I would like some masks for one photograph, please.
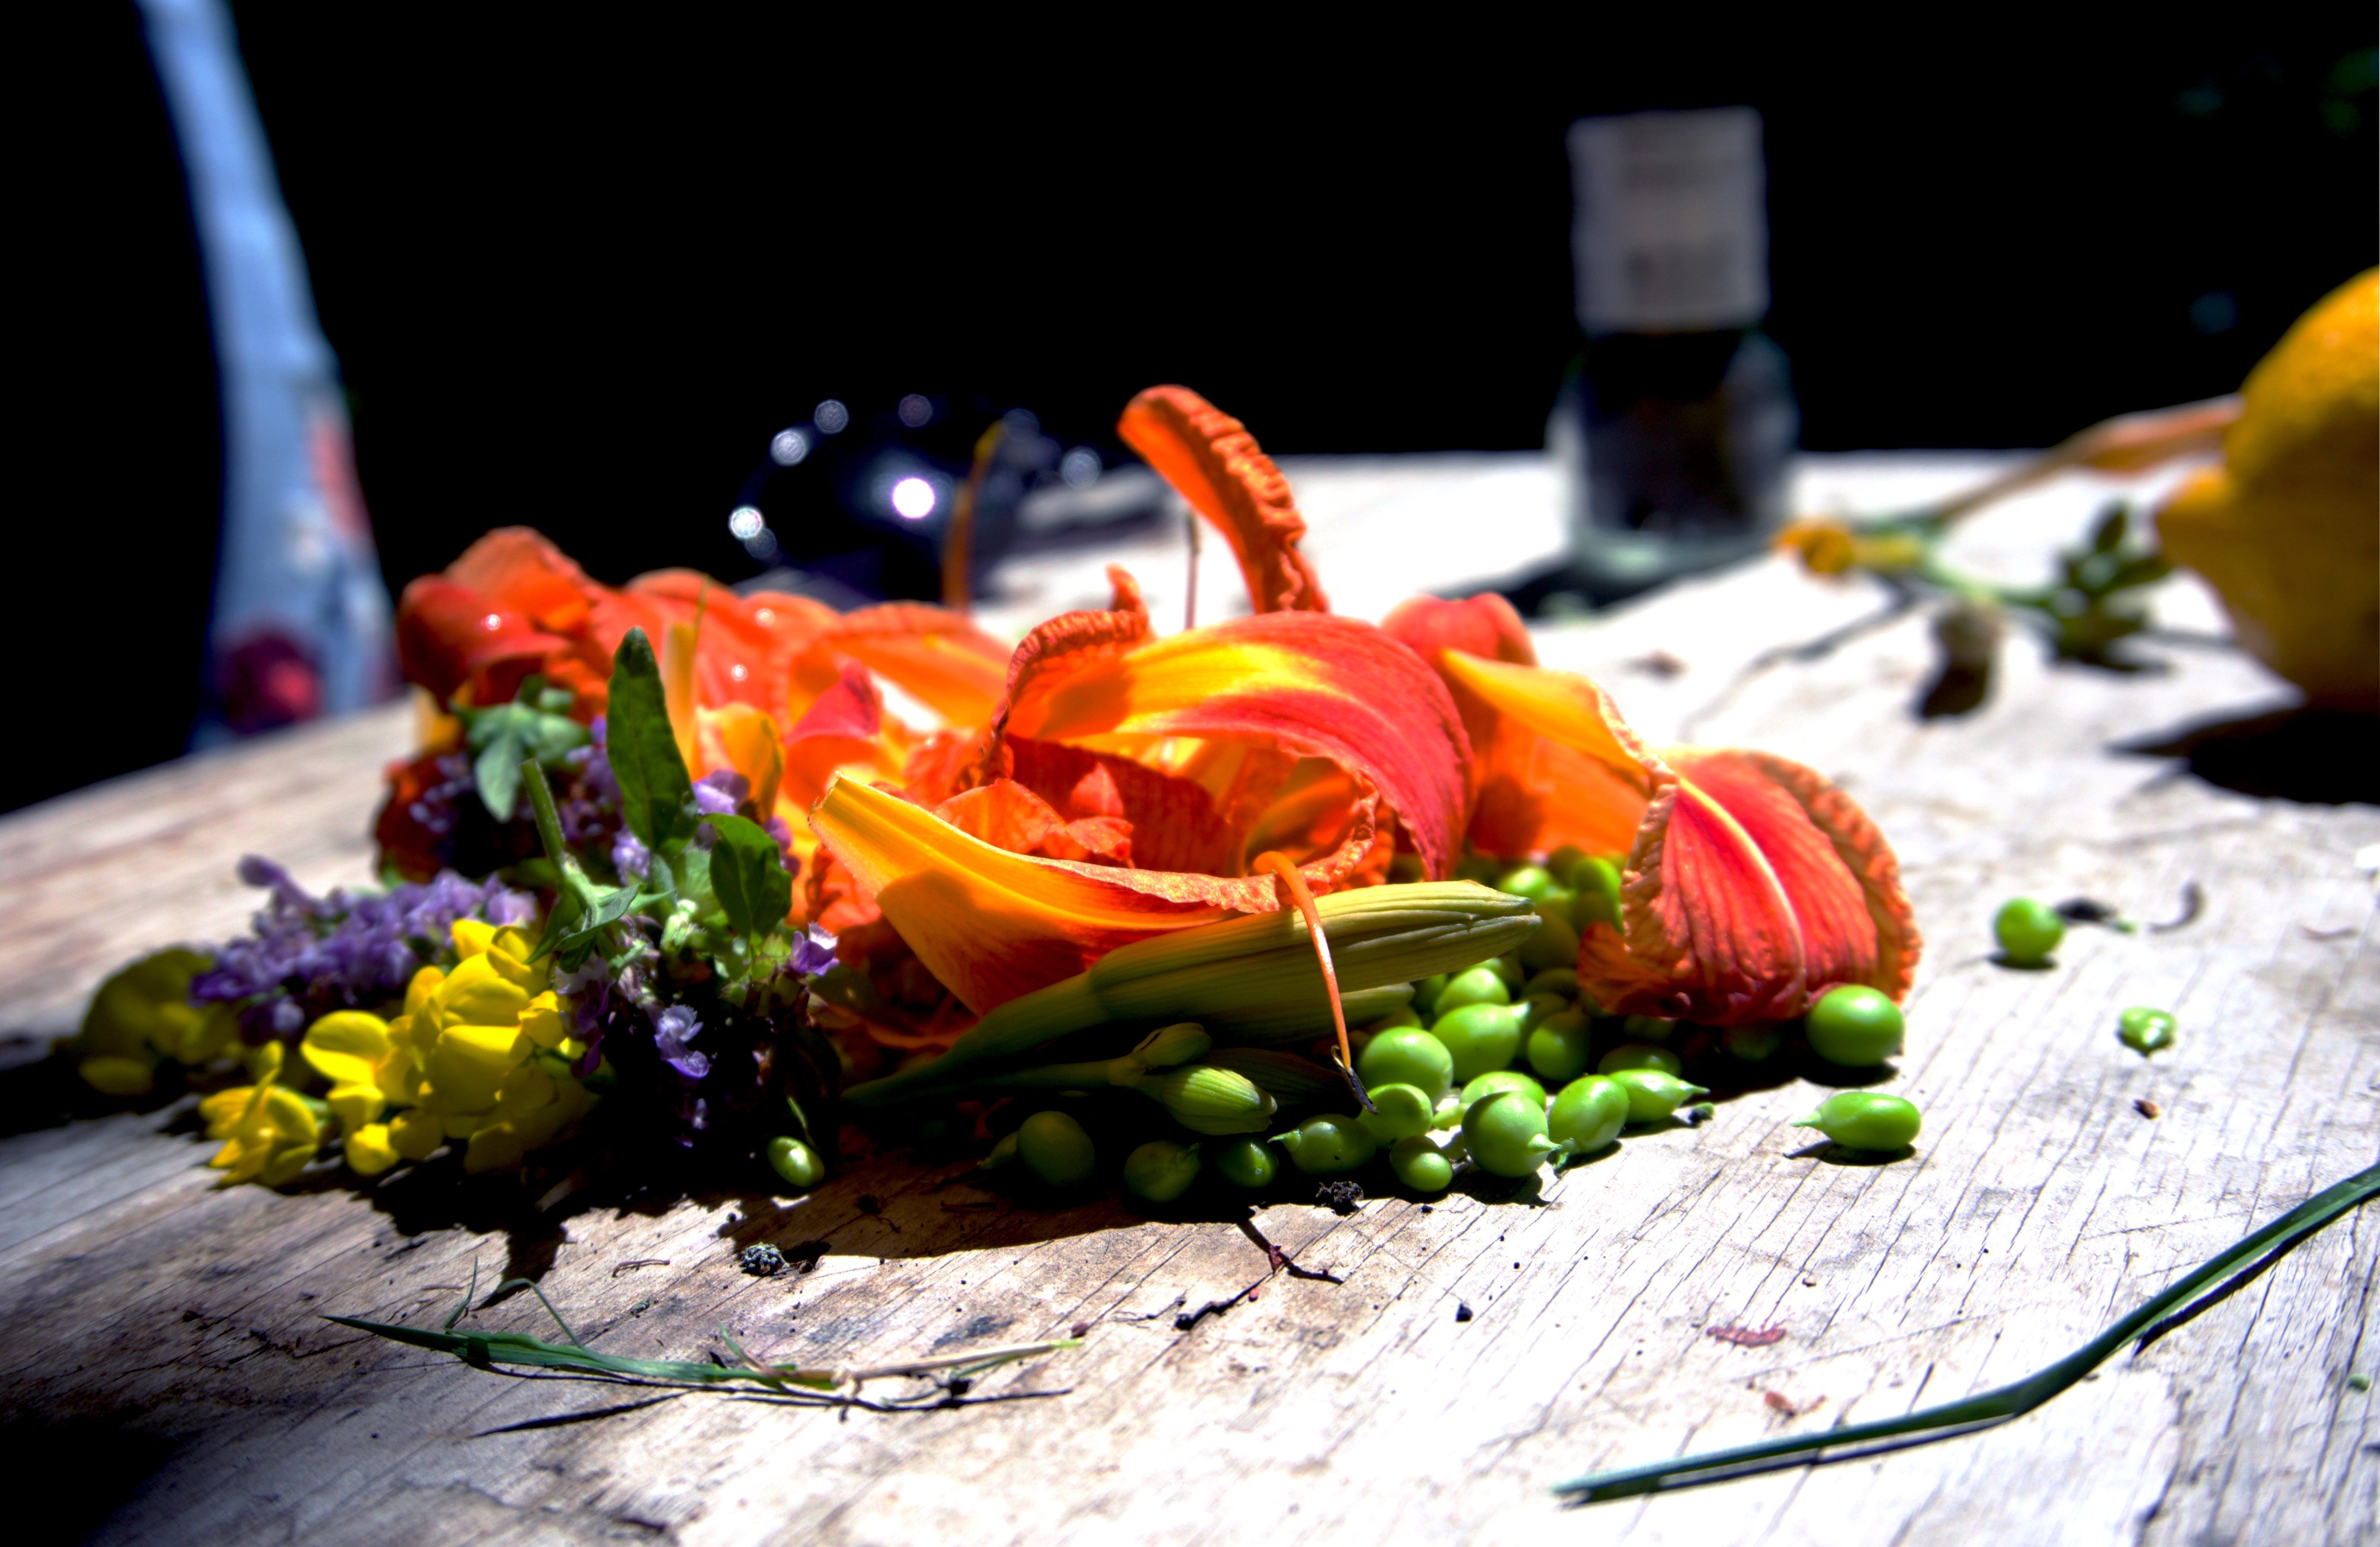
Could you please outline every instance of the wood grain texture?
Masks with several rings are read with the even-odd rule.
[[[2228,651],[2155,648],[2171,670],[2131,678],[2047,664],[2020,639],[1986,706],[1955,721],[1912,716],[1930,655],[1923,621],[1905,617],[1821,656],[1739,676],[1762,651],[1864,616],[1877,598],[1763,564],[1539,640],[1548,660],[1600,675],[1650,737],[1766,746],[1843,780],[1897,844],[1929,944],[1893,1089],[1926,1111],[1916,1155],[1880,1166],[1794,1156],[1818,1090],[1800,1080],[1736,1096],[1704,1127],[1647,1133],[1516,1200],[1482,1187],[1434,1204],[1371,1199],[1351,1218],[1290,1200],[1254,1212],[1263,1236],[1342,1285],[1272,1276],[1252,1299],[1179,1332],[1173,1317],[1262,1277],[1265,1257],[1227,1212],[1147,1220],[1108,1200],[1045,1210],[900,1155],[864,1158],[807,1198],[574,1195],[547,1213],[501,1182],[459,1197],[399,1178],[367,1193],[215,1191],[173,1112],[108,1116],[0,1138],[0,1419],[19,1459],[80,1469],[86,1523],[110,1541],[1222,1542],[1536,1541],[1579,1533],[1623,1542],[2369,1541],[2380,1513],[2380,1419],[2343,1377],[2379,1366],[2380,1216],[2352,1215],[2195,1319],[2023,1420],[1919,1450],[1567,1512],[1545,1490],[1583,1470],[1904,1410],[2022,1376],[2380,1149],[2380,924],[2355,849],[2380,840],[2380,810],[2245,798],[2110,744],[2269,706],[2273,685]],[[327,875],[352,843],[395,722],[293,737],[279,759],[166,771],[146,797],[105,790],[0,822],[0,854],[42,856],[43,915],[0,921],[0,1004],[31,1026],[140,944],[223,930],[240,909],[200,879],[247,848],[310,855]],[[650,1395],[589,1383],[500,1377],[330,1327],[323,1311],[424,1322],[444,1314],[478,1264],[534,1277],[599,1348],[697,1358],[722,1323],[761,1356],[840,1365],[1087,1332],[1087,1346],[991,1376],[978,1395],[1064,1390],[1063,1396],[917,1412],[837,1414],[697,1394],[612,1413]],[[2050,971],[2016,972],[1989,961],[1989,912],[2007,895],[2095,895],[2138,918],[2166,917],[2187,880],[2205,890],[2204,917],[2168,934],[2076,930]],[[2082,525],[2095,491],[2057,487],[1977,531],[2021,559]],[[152,901],[120,875],[128,822],[171,844],[188,878]],[[755,1240],[829,1243],[814,1272],[761,1281],[736,1272],[735,1251]],[[2116,1042],[2115,1013],[2131,1003],[2171,1007],[2182,1037],[2152,1061]],[[544,1313],[522,1295],[486,1310],[485,1325],[536,1329]],[[1767,1347],[1713,1339],[1723,1325],[1784,1329]],[[2183,585],[2162,600],[2177,617],[2204,616],[2204,599]],[[1426,469],[1395,497],[1429,499]]]

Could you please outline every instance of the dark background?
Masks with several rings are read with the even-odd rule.
[[[1582,20],[1559,32],[1506,18],[1462,38],[1378,20],[1382,41],[1286,35],[1222,12],[1000,22],[963,32],[928,10],[873,26],[565,12],[496,22],[476,10],[236,5],[233,10],[323,322],[350,388],[360,472],[391,587],[444,563],[488,525],[536,524],[606,580],[671,563],[739,579],[759,567],[726,534],[723,516],[774,432],[832,395],[866,417],[912,391],[948,398],[957,419],[1025,405],[1061,440],[1105,447],[1115,411],[1142,384],[1183,381],[1242,417],[1276,453],[1533,447],[1572,347],[1565,124],[1585,113],[1751,101],[1768,125],[1775,335],[1791,357],[1809,448],[2039,445],[2108,414],[2228,392],[2302,309],[2375,258],[2375,100],[2338,67],[2374,39],[2370,5],[2109,16],[2081,31],[2070,11],[1953,28],[1750,31],[1715,15],[1667,32]],[[18,520],[42,583],[18,586],[19,639],[46,644],[18,697],[61,749],[7,761],[5,807],[178,753],[194,708],[221,471],[211,346],[179,164],[130,6],[94,4],[50,19],[19,65],[34,95],[35,406],[18,423],[31,500]]]

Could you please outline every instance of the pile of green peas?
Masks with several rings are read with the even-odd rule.
[[[1610,1149],[1625,1129],[1664,1124],[1709,1091],[1685,1076],[1697,1058],[1759,1065],[1786,1044],[1786,1029],[1760,1024],[1718,1030],[1650,1017],[1608,1017],[1580,987],[1576,968],[1582,929],[1621,923],[1620,862],[1566,847],[1538,864],[1503,865],[1475,855],[1458,873],[1532,900],[1544,924],[1512,954],[1415,982],[1410,1004],[1359,1033],[1356,1071],[1372,1110],[1313,1115],[1268,1138],[1253,1135],[1148,1139],[1129,1150],[1121,1165],[1125,1189],[1151,1204],[1172,1203],[1209,1173],[1232,1188],[1263,1190],[1289,1169],[1318,1179],[1345,1176],[1381,1161],[1402,1187],[1425,1195],[1445,1191],[1464,1161],[1491,1175],[1516,1179]],[[1812,1053],[1830,1065],[1871,1069],[1900,1051],[1905,1023],[1891,998],[1873,989],[1844,985],[1824,995],[1802,1025]],[[1099,1171],[1092,1138],[1074,1116],[1052,1109],[1036,1113],[995,1151],[991,1163],[1012,1158],[1050,1189],[1080,1188]],[[1899,1097],[1847,1090],[1803,1122],[1852,1148],[1903,1150],[1918,1129],[1917,1109]]]

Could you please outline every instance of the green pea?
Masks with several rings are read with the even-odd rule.
[[[1510,989],[1492,964],[1484,964],[1457,974],[1436,995],[1433,1007],[1434,1017],[1441,1017],[1452,1011],[1476,1004],[1509,1005],[1512,997]]]
[[[2052,908],[2033,898],[2018,897],[2004,903],[1994,919],[1994,932],[2007,963],[2022,967],[2046,966],[2065,935],[2065,920]]]
[[[770,1140],[766,1152],[770,1165],[789,1186],[805,1189],[814,1187],[825,1177],[826,1167],[821,1158],[810,1145],[792,1136],[778,1136]]]
[[[1355,1170],[1372,1158],[1379,1147],[1373,1136],[1353,1118],[1333,1115],[1316,1115],[1271,1140],[1287,1151],[1299,1170],[1309,1175],[1330,1175]]]
[[[1630,1116],[1631,1105],[1628,1092],[1613,1079],[1598,1075],[1573,1079],[1556,1095],[1548,1114],[1548,1135],[1574,1154],[1589,1154],[1610,1145]]]
[[[1017,1157],[1041,1182],[1053,1188],[1072,1188],[1088,1180],[1096,1168],[1096,1152],[1090,1138],[1077,1120],[1062,1111],[1041,1111],[1027,1117],[1017,1131]]]
[[[1123,1180],[1127,1189],[1150,1202],[1164,1203],[1177,1199],[1195,1182],[1201,1166],[1198,1145],[1159,1139],[1141,1144],[1127,1156],[1123,1168]]]
[[[1483,1169],[1500,1176],[1520,1177],[1531,1175],[1558,1146],[1549,1139],[1546,1106],[1521,1091],[1506,1090],[1492,1093],[1467,1108],[1462,1130],[1471,1159]]]
[[[1527,980],[1524,986],[1524,998],[1546,993],[1575,1000],[1581,991],[1575,967],[1567,964],[1539,971]]]
[[[2127,1045],[2145,1056],[2173,1044],[2179,1023],[2170,1012],[2152,1007],[2133,1006],[2120,1012],[2119,1038]]]
[[[1451,1184],[1452,1177],[1451,1163],[1441,1149],[1427,1137],[1412,1137],[1398,1141],[1390,1151],[1390,1167],[1402,1184],[1415,1191],[1428,1193],[1441,1192]]]
[[[1521,966],[1533,972],[1567,965],[1574,967],[1579,957],[1579,933],[1569,919],[1541,901],[1536,907],[1540,921],[1537,931],[1522,942],[1515,954]]]
[[[1390,1030],[1406,1028],[1421,1028],[1425,1023],[1409,1002],[1398,1007],[1371,1025],[1367,1029],[1375,1035]]]
[[[1812,1049],[1822,1058],[1838,1065],[1854,1067],[1872,1067],[1901,1051],[1906,1023],[1901,1012],[1889,997],[1870,986],[1842,985],[1828,991],[1809,1012],[1804,1026]]]
[[[1539,912],[1549,918],[1557,918],[1575,930],[1577,923],[1576,910],[1577,894],[1568,886],[1557,885],[1535,900]]]
[[[1590,1024],[1584,1011],[1570,1009],[1546,1018],[1526,1034],[1524,1051],[1527,1063],[1543,1078],[1556,1083],[1571,1080],[1585,1071],[1590,1058]]]
[[[1519,1007],[1524,1011],[1522,1025],[1524,1035],[1553,1016],[1572,1009],[1571,1001],[1561,996],[1548,993],[1525,994],[1519,1002]]]
[[[1517,995],[1528,974],[1521,966],[1516,955],[1509,954],[1480,964],[1493,970],[1505,986],[1508,998]]]
[[[1411,1084],[1390,1083],[1370,1088],[1367,1093],[1377,1111],[1356,1114],[1356,1119],[1378,1143],[1387,1144],[1427,1133],[1433,1125],[1435,1108],[1432,1097]]]
[[[1402,1028],[1379,1033],[1362,1051],[1357,1059],[1357,1072],[1367,1090],[1380,1085],[1402,1084],[1416,1087],[1434,1101],[1452,1085],[1453,1060],[1447,1044],[1429,1030],[1415,1028]]]
[[[1782,1034],[1772,1025],[1764,1022],[1728,1028],[1722,1035],[1722,1044],[1729,1054],[1740,1060],[1750,1063],[1763,1062],[1774,1054],[1782,1043]]]
[[[1440,973],[1417,981],[1414,985],[1415,993],[1408,1005],[1425,1023],[1435,1014],[1439,995],[1451,980],[1451,973]]]
[[[1920,1130],[1922,1117],[1916,1106],[1901,1097],[1864,1090],[1844,1090],[1826,1100],[1815,1112],[1792,1126],[1816,1128],[1835,1142],[1855,1149],[1889,1151],[1908,1147]]]
[[[1624,1036],[1631,1041],[1666,1043],[1676,1029],[1678,1022],[1672,1019],[1641,1015],[1625,1017],[1621,1029]]]
[[[1529,863],[1506,871],[1495,883],[1498,890],[1512,895],[1524,896],[1535,901],[1558,884],[1556,877],[1544,867]]]
[[[1235,1186],[1251,1190],[1263,1188],[1270,1184],[1277,1173],[1278,1165],[1274,1153],[1265,1143],[1251,1138],[1241,1138],[1224,1144],[1212,1157],[1217,1172]]]
[[[1680,1105],[1708,1093],[1707,1089],[1688,1083],[1667,1071],[1646,1068],[1621,1069],[1606,1077],[1621,1088],[1629,1102],[1629,1123],[1645,1124],[1667,1119]]]
[[[1509,1066],[1519,1051],[1522,1039],[1521,1024],[1523,1013],[1509,1005],[1494,1004],[1472,1004],[1440,1016],[1428,1033],[1443,1044],[1451,1056],[1452,1080],[1464,1083],[1481,1074]]]
[[[1582,931],[1591,923],[1599,922],[1621,927],[1621,894],[1622,880],[1620,868],[1607,858],[1588,857],[1574,866],[1567,879],[1578,896],[1573,910],[1576,924]]]
[[[1548,1096],[1544,1087],[1529,1075],[1509,1069],[1500,1069],[1485,1073],[1465,1083],[1461,1093],[1461,1100],[1465,1109],[1490,1095],[1509,1090],[1523,1093],[1542,1106],[1546,1104]]]
[[[1644,1069],[1657,1070],[1674,1076],[1681,1074],[1683,1063],[1677,1054],[1665,1048],[1648,1043],[1632,1042],[1616,1047],[1607,1053],[1597,1064],[1597,1074],[1609,1075],[1621,1070]]]
[[[1554,849],[1546,859],[1545,867],[1552,875],[1575,888],[1576,883],[1571,879],[1578,864],[1588,857],[1585,850],[1574,844],[1564,844]]]

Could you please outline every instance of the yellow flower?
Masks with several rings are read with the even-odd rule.
[[[409,983],[403,1010],[393,1021],[355,1011],[322,1017],[308,1032],[303,1046],[307,1061],[334,1082],[329,1104],[341,1120],[349,1164],[361,1175],[374,1175],[404,1160],[419,1163],[448,1140],[467,1140],[465,1169],[476,1172],[516,1166],[527,1151],[552,1141],[583,1116],[594,1101],[567,1071],[585,1047],[569,1034],[565,1007],[550,987],[550,964],[534,956],[534,943],[518,930],[463,919],[451,931],[459,960],[451,971],[425,966]]]
[[[188,1066],[208,1063],[230,1045],[237,1027],[230,1006],[220,1005],[201,1009],[186,1002],[189,980],[208,965],[205,958],[187,950],[162,951],[134,963],[106,980],[96,993],[72,1047],[79,1059],[79,1073],[88,1083],[112,1096],[137,1097],[152,1091],[159,1059],[168,1056]]]
[[[207,1097],[200,1105],[209,1138],[225,1141],[209,1165],[225,1172],[222,1186],[254,1180],[274,1188],[294,1180],[319,1151],[322,1126],[311,1105],[295,1090],[276,1083],[284,1064],[283,1048],[275,1041],[258,1050],[251,1059],[252,1086],[227,1089]]]

